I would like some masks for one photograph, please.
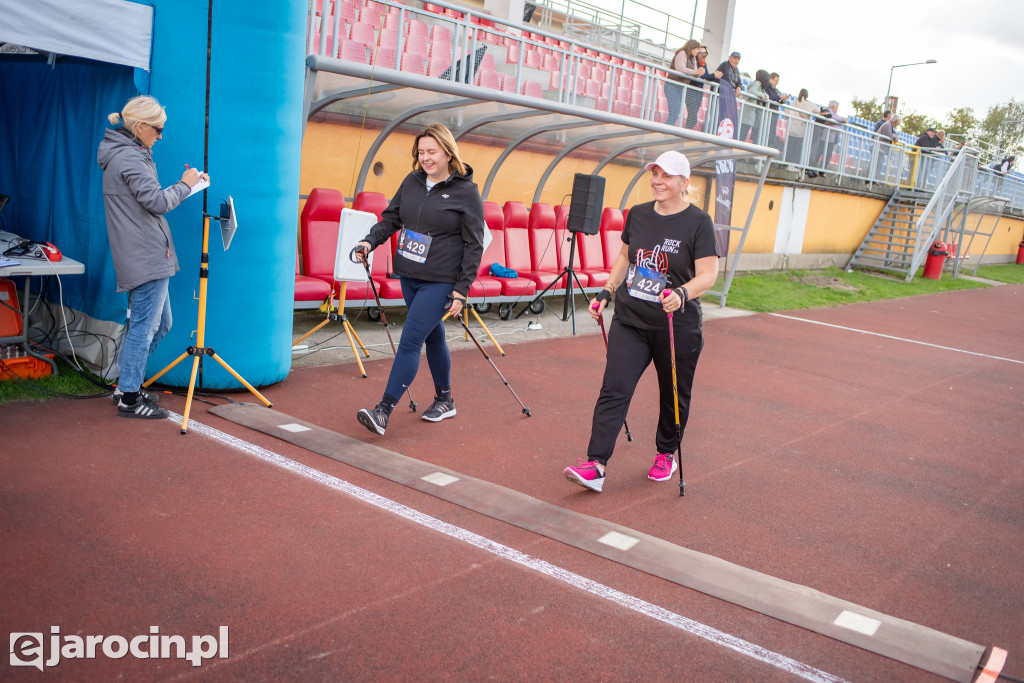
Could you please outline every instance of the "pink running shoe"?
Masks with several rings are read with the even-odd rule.
[[[666,481],[670,479],[673,473],[677,470],[678,466],[672,453],[659,453],[653,460],[653,464],[648,474],[648,478],[653,481]]]
[[[603,485],[605,474],[597,461],[587,461],[580,458],[577,466],[565,468],[563,473],[566,479],[581,486],[597,492],[601,492]]]

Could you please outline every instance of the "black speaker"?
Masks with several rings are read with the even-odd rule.
[[[605,186],[605,178],[601,176],[576,173],[574,180],[567,226],[570,231],[591,235],[595,235],[599,233]]]

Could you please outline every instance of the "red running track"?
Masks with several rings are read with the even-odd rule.
[[[369,379],[360,379],[354,365],[301,369],[265,392],[277,410],[420,460],[425,460],[968,640],[1010,650],[1004,673],[1022,679],[1024,636],[1024,480],[1020,427],[1024,404],[1024,286],[1005,286],[791,314],[801,320],[764,314],[709,322],[684,447],[688,493],[645,479],[653,449],[656,397],[653,376],[644,378],[628,417],[636,441],[621,439],[601,495],[566,483],[560,470],[583,455],[603,365],[599,335],[513,345],[496,363],[534,415],[528,419],[476,348],[454,353],[457,418],[429,425],[400,405],[384,438],[368,434],[353,416],[380,396],[390,363],[368,363]],[[5,631],[95,635],[208,634],[230,627],[230,657],[203,662],[127,657],[62,661],[46,671],[63,679],[165,680],[189,676],[212,680],[405,679],[796,680],[791,672],[587,592],[193,431],[182,437],[175,423],[118,420],[108,400],[0,404],[0,591]],[[195,402],[192,419],[332,477],[835,677],[856,681],[932,681],[944,679],[639,572],[226,422]],[[36,669],[4,666],[4,679],[37,677]],[[425,370],[412,389],[424,403],[432,390]],[[165,406],[182,413],[184,399],[168,395]],[[874,336],[804,320],[890,335]]]

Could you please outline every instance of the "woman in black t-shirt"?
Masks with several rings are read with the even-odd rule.
[[[654,201],[631,208],[622,235],[623,246],[612,267],[608,284],[597,296],[591,314],[597,321],[614,292],[616,304],[609,332],[607,359],[602,387],[594,411],[591,436],[586,459],[564,470],[566,479],[599,493],[602,489],[607,465],[640,377],[653,361],[657,374],[660,392],[660,412],[656,439],[657,453],[647,477],[654,481],[668,481],[678,467],[673,456],[688,418],[693,375],[703,344],[701,305],[698,298],[715,284],[718,268],[718,255],[713,223],[709,215],[687,200],[690,170],[688,161],[683,154],[671,150],[660,155],[655,162],[647,164]],[[678,387],[680,431],[676,430],[668,313],[673,315]]]

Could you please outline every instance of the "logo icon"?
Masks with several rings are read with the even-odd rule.
[[[10,635],[10,666],[34,666],[43,672],[43,633],[13,632]]]
[[[725,118],[720,122],[717,134],[722,137],[733,139],[735,131],[734,125],[731,119]]]
[[[445,199],[451,198],[450,197],[450,195],[446,194],[444,194],[441,196]]]

